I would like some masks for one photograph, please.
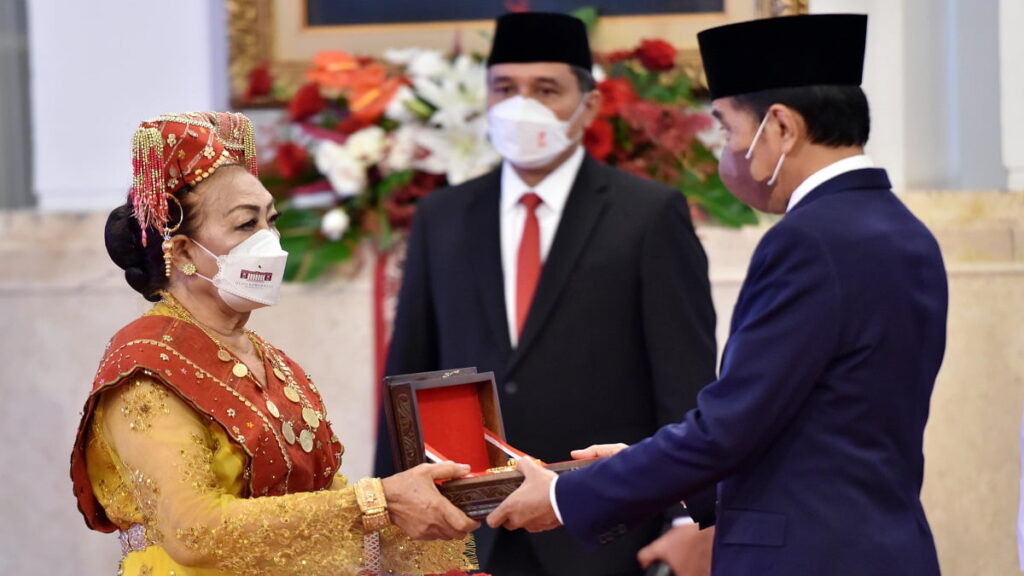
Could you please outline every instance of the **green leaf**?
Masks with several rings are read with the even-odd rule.
[[[418,117],[424,120],[431,118],[436,110],[434,106],[421,98],[417,97],[418,98],[411,98],[403,102],[404,106]]]
[[[313,251],[303,275],[302,281],[310,282],[315,280],[321,276],[331,265],[342,262],[348,259],[352,256],[352,249],[350,245],[343,241],[325,241]]]
[[[277,222],[277,227],[283,236],[295,236],[291,232],[296,232],[302,235],[309,235],[319,230],[322,216],[319,211],[312,209],[294,209],[286,207],[282,212]]]
[[[390,195],[394,191],[408,185],[411,181],[413,177],[413,170],[410,169],[389,174],[381,179],[376,188],[380,201],[387,199]]]
[[[588,35],[592,33],[598,22],[599,16],[597,8],[593,6],[585,6],[572,11],[570,14],[584,22]]]
[[[391,249],[395,242],[395,237],[394,232],[387,215],[383,210],[377,213],[379,231],[376,244],[377,250],[382,252]]]
[[[285,281],[295,281],[298,273],[303,263],[304,257],[308,252],[312,246],[314,238],[312,234],[294,237],[288,237],[282,236],[281,241],[282,248],[289,253],[284,275]]]

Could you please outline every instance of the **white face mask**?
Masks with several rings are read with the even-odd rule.
[[[281,286],[288,253],[282,249],[278,235],[267,228],[257,232],[233,248],[228,254],[218,256],[194,240],[195,244],[216,259],[218,272],[212,279],[200,274],[196,274],[217,286],[219,295],[229,307],[238,312],[248,312],[261,307],[275,305],[279,300]]]
[[[572,124],[585,109],[586,95],[568,121],[560,121],[553,111],[536,100],[516,95],[492,107],[488,112],[488,124],[491,143],[502,157],[515,166],[528,169],[546,166],[579,141],[579,136],[570,139],[569,131]]]

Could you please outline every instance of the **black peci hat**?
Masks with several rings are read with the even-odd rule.
[[[561,62],[590,71],[592,67],[592,58],[585,26],[580,19],[564,14],[535,12],[508,13],[498,18],[491,51],[487,62],[488,66],[505,63]]]
[[[749,93],[770,89],[822,85],[840,85],[857,86],[861,85],[866,41],[867,16],[850,14],[822,14],[772,18],[731,24],[702,31],[697,37],[712,99]]]

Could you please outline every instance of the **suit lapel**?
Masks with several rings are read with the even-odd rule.
[[[506,313],[500,243],[500,169],[480,181],[479,185],[472,192],[473,196],[469,201],[465,220],[466,244],[475,279],[479,289],[487,322],[502,352],[507,356],[511,351]]]
[[[559,297],[587,243],[594,228],[605,208],[607,198],[604,192],[606,184],[601,176],[602,166],[587,155],[581,166],[560,220],[551,249],[544,264],[536,291],[517,348],[508,368],[509,374],[536,339],[553,310]]]

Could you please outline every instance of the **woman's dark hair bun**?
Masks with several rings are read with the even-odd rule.
[[[167,280],[164,274],[161,244],[159,236],[153,229],[149,230],[147,246],[142,246],[140,229],[131,205],[126,203],[116,208],[109,214],[104,231],[106,249],[113,262],[124,271],[125,278],[129,286],[151,301],[159,301],[158,291],[167,286]]]

